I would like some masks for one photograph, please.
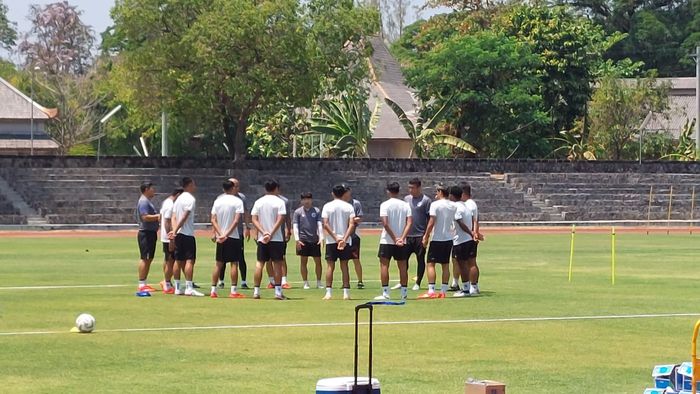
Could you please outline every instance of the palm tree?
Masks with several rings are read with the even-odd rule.
[[[311,119],[311,133],[332,136],[332,144],[331,150],[337,157],[368,157],[368,144],[377,125],[379,118],[379,105],[376,105],[372,112],[364,102],[344,95],[338,100],[329,100],[319,103],[320,114]]]
[[[441,108],[437,112],[433,117],[427,120],[419,117],[415,124],[410,120],[403,109],[396,103],[388,98],[384,100],[397,116],[400,122],[413,142],[413,146],[410,153],[409,158],[411,158],[415,155],[419,158],[425,158],[431,146],[438,145],[447,145],[467,152],[476,153],[476,149],[472,145],[458,137],[440,133],[435,129],[442,120],[449,108],[450,104],[450,100]]]

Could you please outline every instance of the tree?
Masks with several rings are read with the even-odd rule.
[[[2,0],[0,0],[0,48],[3,48],[9,51],[15,44],[17,37],[16,29],[15,24],[10,21],[7,17],[8,8]]]
[[[343,94],[339,99],[322,101],[319,105],[320,113],[311,119],[311,132],[322,134],[331,138],[331,154],[336,157],[368,157],[368,144],[378,123],[380,114],[378,103],[371,112],[365,101],[361,101]]]
[[[661,113],[668,108],[668,93],[670,85],[658,82],[655,78],[645,78],[632,81],[619,79],[615,76],[607,76],[599,81],[599,84],[594,93],[590,106],[590,141],[603,152],[597,156],[613,160],[634,159],[636,154],[625,155],[627,146],[639,132],[639,128],[649,113]]]
[[[313,0],[301,3],[295,0],[262,1],[230,0],[194,0],[187,2],[172,0],[118,0],[111,13],[116,25],[108,36],[106,51],[122,58],[120,66],[126,69],[124,82],[139,87],[137,101],[150,109],[165,109],[172,113],[189,114],[200,123],[200,129],[211,130],[215,139],[225,142],[237,160],[244,159],[246,152],[245,138],[250,120],[263,107],[310,106],[316,96],[347,90],[360,93],[359,84],[367,75],[364,59],[369,50],[364,44],[363,37],[377,30],[377,12],[372,9],[354,6],[352,0]]]
[[[451,104],[449,99],[430,119],[418,118],[415,124],[411,121],[403,109],[396,103],[388,98],[384,98],[387,104],[397,116],[400,122],[413,142],[413,146],[409,155],[409,159],[415,155],[419,158],[428,158],[431,150],[435,147],[442,145],[447,146],[475,154],[477,153],[475,148],[464,140],[447,134],[443,134],[437,131],[438,126],[443,119]]]
[[[382,24],[385,37],[390,41],[394,41],[403,34],[404,29],[406,25],[406,20],[411,1],[409,0],[384,0],[381,2]]]

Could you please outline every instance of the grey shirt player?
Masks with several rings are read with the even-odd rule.
[[[248,208],[246,196],[242,193],[239,193],[235,196],[242,200],[244,208],[244,212],[242,215],[238,225],[238,229],[241,241],[243,239],[244,229],[244,223],[246,222],[245,217],[247,211],[248,213]]]
[[[425,234],[430,215],[430,207],[432,200],[424,194],[420,197],[416,198],[411,195],[407,195],[404,199],[410,206],[412,211],[413,222],[408,234],[408,237],[423,237]]]
[[[139,231],[148,231],[157,232],[159,227],[159,221],[152,221],[146,222],[141,219],[145,215],[156,215],[157,213],[155,207],[151,201],[146,197],[142,195],[139,199],[137,205],[137,218],[139,226]]]
[[[299,240],[305,244],[317,244],[319,241],[319,235],[318,224],[322,221],[321,217],[321,213],[319,209],[315,207],[307,210],[303,206],[294,211],[293,218],[293,224],[297,225],[299,233]]]

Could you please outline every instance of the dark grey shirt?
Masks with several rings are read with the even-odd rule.
[[[155,207],[151,201],[143,195],[138,200],[136,212],[137,216],[137,221],[139,225],[139,230],[146,231],[157,231],[159,227],[159,222],[157,221],[145,222],[141,219],[143,215],[153,215],[157,214]]]
[[[291,204],[290,200],[284,196],[280,195],[278,197],[282,199],[284,202],[286,209],[287,214],[282,224],[281,229],[283,236],[286,236],[286,227],[287,219],[292,211]]]
[[[306,210],[303,206],[294,211],[292,223],[298,225],[299,236],[299,240],[305,243],[309,243],[313,244],[318,243],[319,239],[318,234],[318,223],[321,222],[321,213],[319,209],[313,206],[310,210]]]
[[[408,194],[404,199],[410,206],[412,210],[412,218],[413,222],[408,234],[409,237],[421,237],[425,235],[425,233],[430,215],[430,207],[432,200],[424,194],[419,198],[415,198]]]
[[[352,199],[351,205],[353,206],[355,213],[355,217],[360,217],[364,216],[363,211],[362,205],[359,200],[355,199]],[[352,236],[357,236],[356,232],[359,225],[353,229]]]
[[[241,239],[243,239],[244,229],[244,224],[246,212],[248,212],[248,208],[246,196],[242,193],[239,193],[235,196],[242,200],[244,208],[244,212],[239,222],[238,228],[239,234]]]

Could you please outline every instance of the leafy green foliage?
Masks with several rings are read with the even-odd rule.
[[[0,0],[0,48],[3,48],[7,50],[11,49],[15,45],[17,38],[17,34],[15,24],[8,19],[7,16],[8,7]]]
[[[319,114],[311,118],[311,132],[325,135],[331,138],[331,155],[339,157],[368,157],[368,144],[379,120],[379,103],[371,111],[366,102],[344,95],[336,100],[327,100],[319,103]]]
[[[696,120],[688,120],[681,131],[677,146],[675,147],[674,152],[666,156],[667,157],[674,160],[685,161],[695,161],[699,160],[697,152],[696,142],[693,137],[693,135],[696,130]]]

